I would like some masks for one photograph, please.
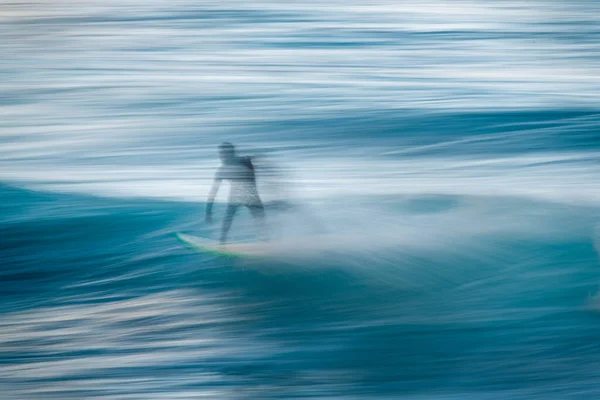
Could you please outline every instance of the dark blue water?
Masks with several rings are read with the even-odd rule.
[[[180,2],[93,0],[82,4],[15,1],[0,5],[1,64],[0,127],[0,398],[9,400],[48,399],[467,399],[592,399],[600,397],[600,318],[598,314],[600,190],[600,74],[600,10],[597,2],[507,1],[488,3],[314,1],[287,3],[271,1]],[[278,257],[247,261],[188,251],[175,239],[176,231],[217,238],[219,226],[203,223],[204,203],[218,162],[216,147],[222,140],[234,141],[241,153],[254,156],[263,200],[294,200],[300,207],[291,211],[266,209]],[[231,233],[232,242],[256,239],[250,215],[241,211]],[[220,223],[226,197],[220,192],[214,218]]]
[[[590,209],[548,205],[540,221],[540,204],[521,203],[521,217],[545,223],[544,233],[487,229],[469,238],[459,228],[455,235],[433,234],[428,242],[414,243],[401,238],[395,248],[379,247],[380,242],[364,237],[363,248],[336,243],[334,255],[314,257],[310,266],[282,261],[258,264],[188,252],[172,236],[200,214],[201,206],[191,203],[102,199],[93,197],[42,193],[2,186],[2,309],[1,336],[3,389],[9,398],[140,398],[208,396],[212,398],[396,398],[400,396],[427,398],[532,398],[577,398],[583,394],[594,397],[600,390],[598,331],[600,320],[594,308],[598,271]],[[450,214],[473,200],[462,198],[401,198],[394,206],[389,199],[380,199],[396,215],[428,216]],[[515,199],[499,203],[516,207]]]

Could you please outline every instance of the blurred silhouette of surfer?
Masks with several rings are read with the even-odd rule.
[[[250,157],[237,155],[235,149],[234,145],[228,142],[224,142],[219,147],[219,155],[222,164],[215,174],[213,185],[209,194],[206,209],[205,221],[210,224],[213,222],[212,217],[212,212],[214,201],[222,181],[227,180],[230,184],[230,191],[225,216],[222,225],[219,243],[225,245],[228,233],[231,227],[233,219],[239,207],[244,206],[249,209],[256,223],[264,238],[266,239],[266,233],[265,213],[263,204],[259,195],[256,183],[256,176],[254,166]]]
[[[264,240],[268,240],[268,232],[265,214],[265,209],[274,214],[289,213],[296,213],[301,214],[304,221],[308,221],[321,232],[324,231],[322,224],[303,206],[292,200],[287,192],[287,178],[284,172],[265,156],[250,157],[237,155],[234,145],[228,142],[224,142],[219,147],[219,156],[222,163],[215,175],[212,187],[208,196],[205,220],[209,225],[213,223],[212,213],[214,201],[223,180],[230,181],[230,190],[225,215],[222,225],[219,243],[225,244],[234,218],[240,205],[248,208]],[[261,189],[271,192],[273,199],[265,203],[261,199],[257,186],[257,169],[263,185]]]

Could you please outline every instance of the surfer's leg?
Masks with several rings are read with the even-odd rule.
[[[263,240],[268,240],[268,235],[264,207],[262,203],[255,204],[251,204],[247,205],[248,208],[258,228]]]
[[[229,204],[226,210],[225,216],[223,221],[220,240],[220,244],[225,244],[228,233],[232,224],[233,219],[236,213],[238,208],[238,204]]]

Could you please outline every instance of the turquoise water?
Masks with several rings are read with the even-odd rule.
[[[2,62],[0,157],[0,383],[3,399],[445,399],[593,399],[600,395],[600,359],[598,303],[598,223],[600,215],[599,8],[596,2],[412,2],[213,2],[104,1],[72,2],[13,2],[0,5]],[[178,231],[215,239],[219,227],[203,224],[204,201],[218,161],[216,147],[223,139],[236,143],[242,153],[255,156],[261,192],[265,200],[294,199],[302,208],[288,212],[266,209],[279,255],[271,260],[242,260],[190,252],[175,239]],[[232,231],[232,241],[254,240],[256,234],[249,214],[241,211]],[[214,215],[219,220],[225,208],[219,202]]]

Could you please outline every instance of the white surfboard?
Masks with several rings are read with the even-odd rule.
[[[196,252],[210,253],[233,257],[263,257],[269,255],[269,244],[264,242],[248,243],[240,243],[226,244],[222,245],[213,240],[191,235],[180,233],[176,233],[177,238],[187,247]]]

